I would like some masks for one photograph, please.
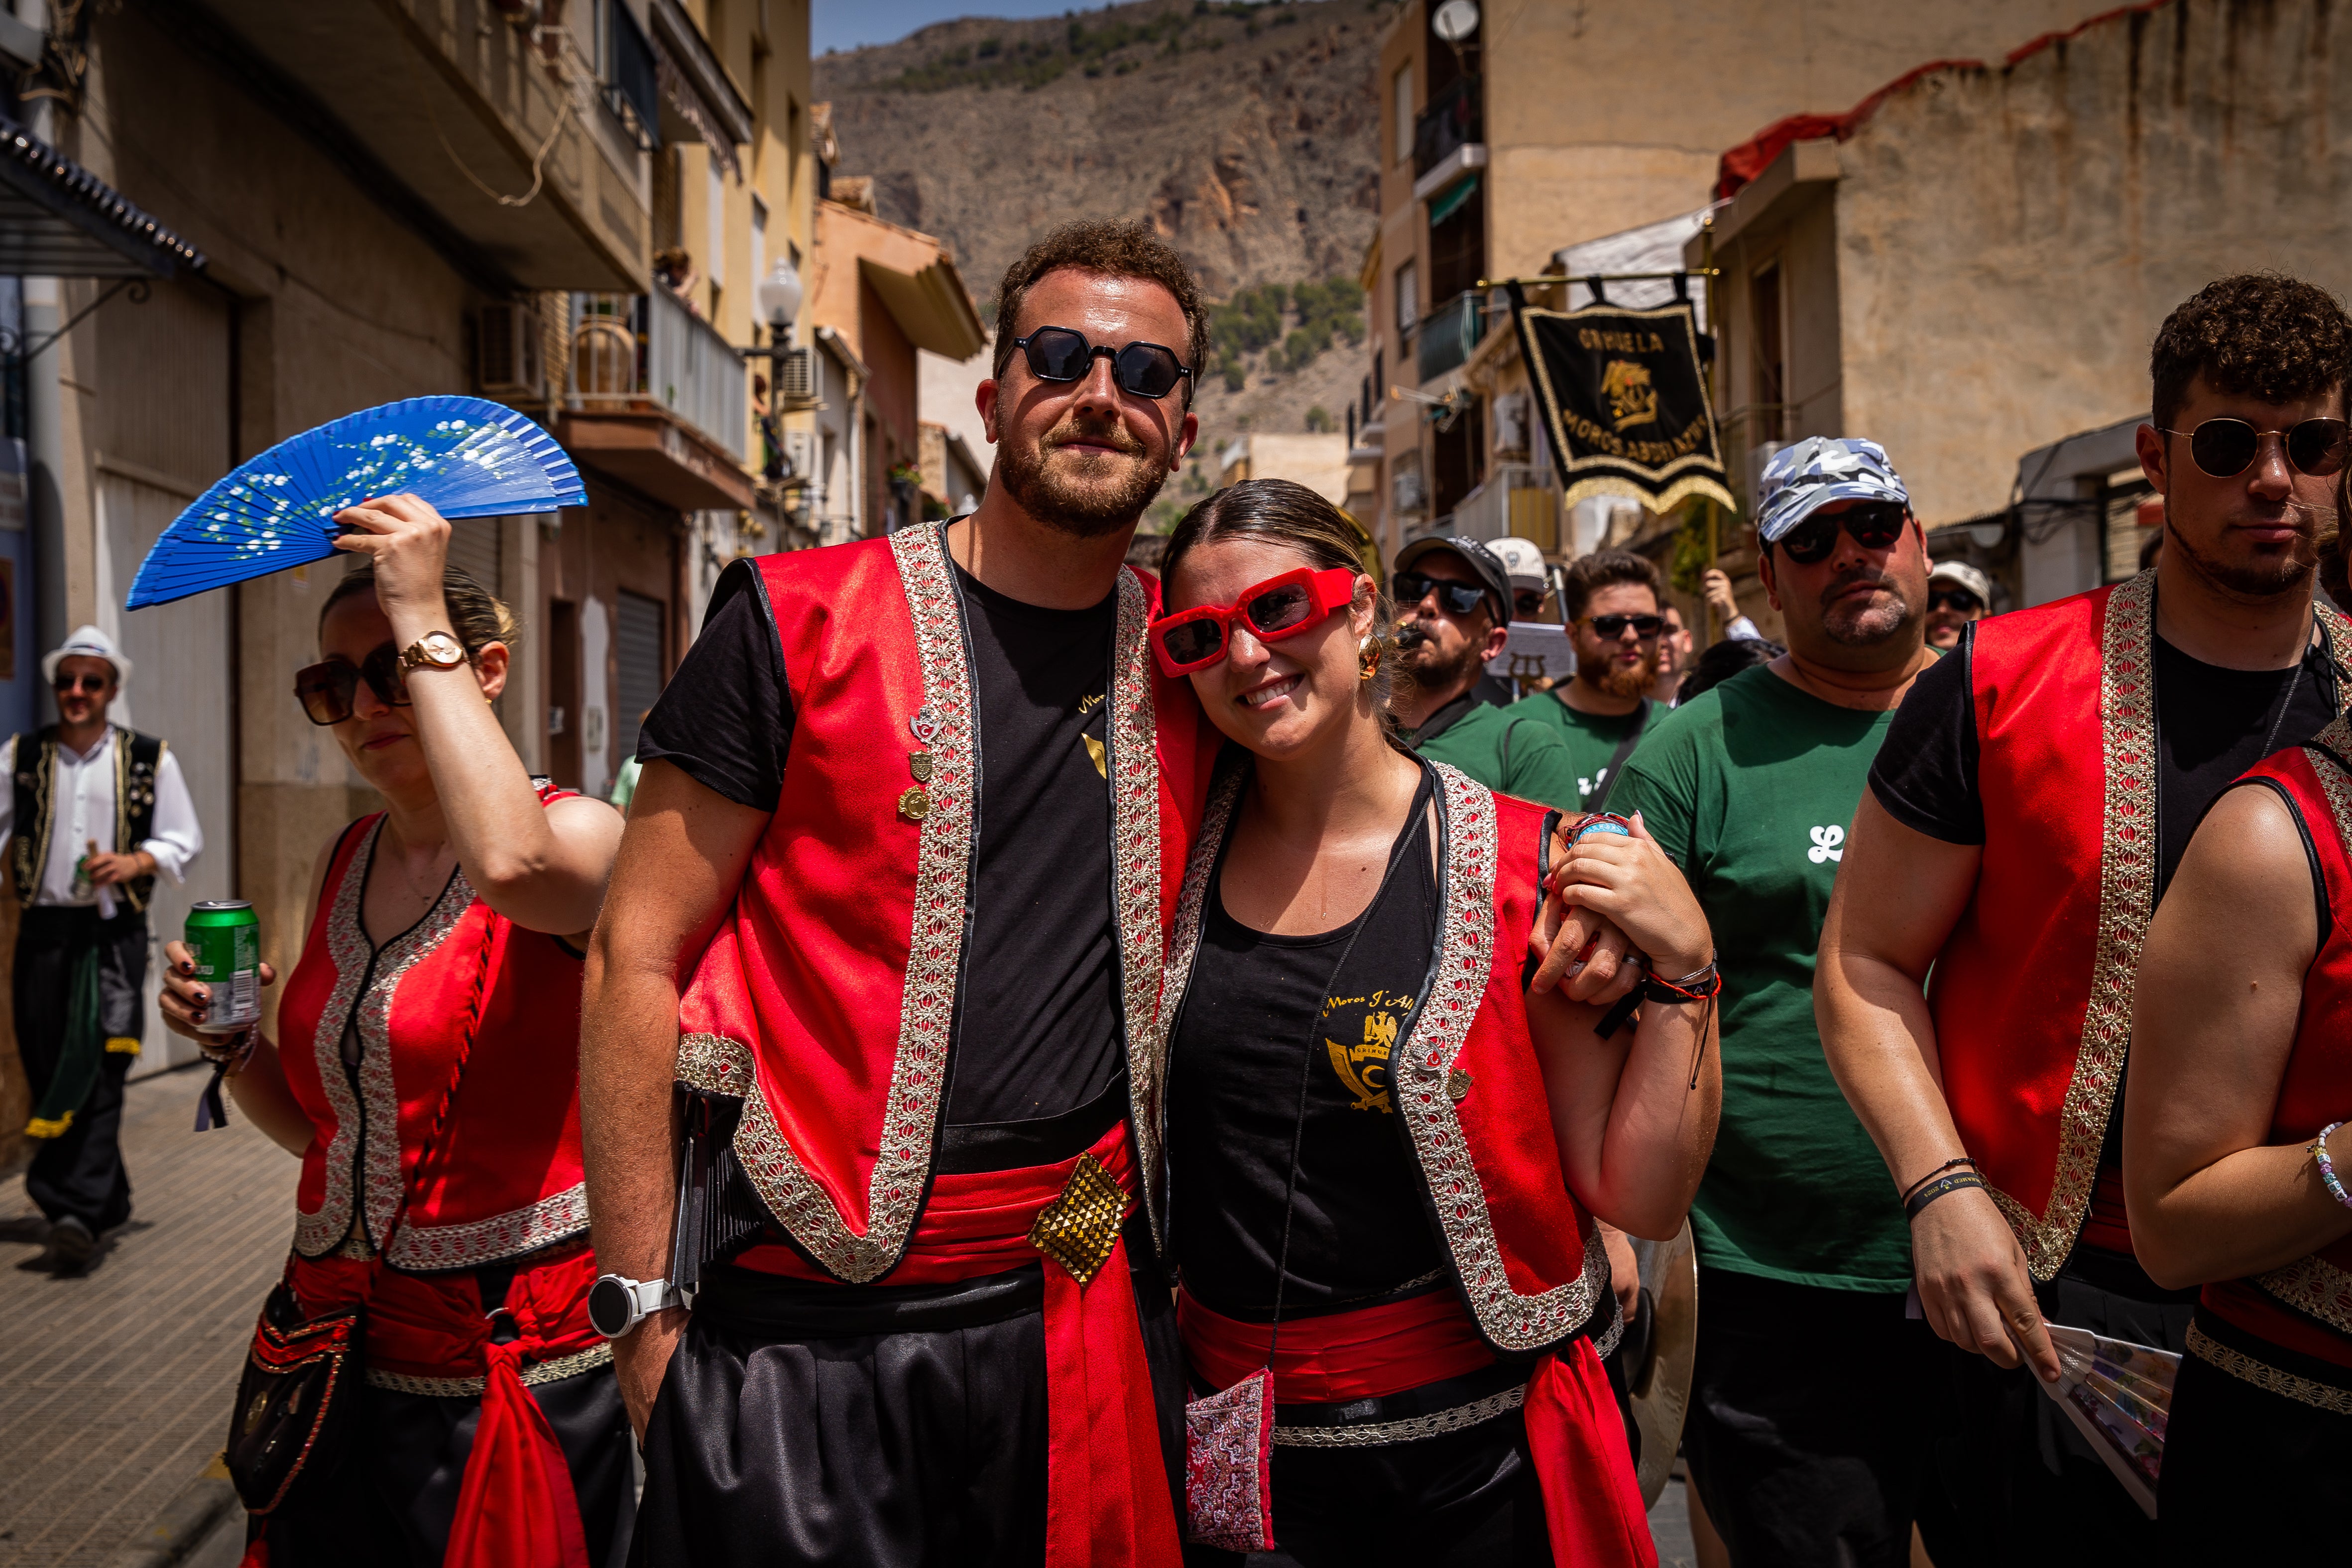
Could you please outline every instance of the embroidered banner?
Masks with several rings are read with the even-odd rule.
[[[1629,309],[1602,304],[1566,312],[1529,307],[1516,283],[1508,289],[1522,347],[1562,479],[1566,505],[1595,495],[1625,495],[1661,513],[1692,496],[1706,497],[1734,510],[1700,363],[1691,306],[1682,301],[1654,309]]]

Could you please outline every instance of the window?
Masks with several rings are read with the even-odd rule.
[[[1395,126],[1393,159],[1402,163],[1412,157],[1415,132],[1412,68],[1409,62],[1395,73],[1392,83],[1392,115]]]
[[[755,195],[751,199],[750,243],[751,280],[755,284],[767,275],[766,233],[768,208],[761,198]]]
[[[1782,279],[1776,261],[1753,275],[1751,280],[1751,317],[1755,352],[1755,379],[1752,401],[1758,417],[1751,444],[1781,440],[1786,427],[1787,374],[1783,332]]]
[[[718,158],[706,153],[707,171],[708,247],[706,272],[714,287],[724,282],[723,258],[725,243],[725,188],[724,173]]]
[[[1393,280],[1395,295],[1395,319],[1400,338],[1410,338],[1418,323],[1420,310],[1418,289],[1417,263],[1408,261],[1395,270]]]

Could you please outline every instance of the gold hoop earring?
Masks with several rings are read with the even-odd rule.
[[[1381,647],[1380,638],[1368,635],[1360,639],[1360,683],[1369,683],[1376,678],[1381,657]]]

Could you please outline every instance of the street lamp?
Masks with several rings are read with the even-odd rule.
[[[772,345],[780,348],[789,344],[803,296],[803,282],[789,256],[780,256],[771,272],[755,286],[754,298],[760,315],[770,325]]]
[[[763,358],[768,360],[769,411],[758,419],[766,451],[761,468],[763,479],[772,485],[783,483],[791,470],[785,456],[776,414],[785,406],[785,372],[787,362],[795,352],[790,344],[803,296],[803,285],[789,253],[777,258],[772,269],[753,287],[755,311],[769,326],[769,343],[740,350],[744,359]]]

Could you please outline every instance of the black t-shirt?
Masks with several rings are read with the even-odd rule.
[[[1084,611],[1059,611],[1025,605],[989,589],[959,568],[977,699],[981,784],[975,871],[948,1094],[948,1126],[982,1126],[1051,1119],[1097,1100],[1123,1068],[1112,908],[1109,791],[1104,769],[1105,691],[1116,622],[1116,595]],[[722,575],[702,630],[642,728],[639,759],[668,761],[725,797],[764,811],[776,808],[795,718],[770,603],[748,562]]]
[[[1199,951],[1172,1045],[1168,1115],[1172,1245],[1187,1291],[1218,1312],[1263,1321],[1272,1310],[1292,1141],[1298,1121],[1302,1071],[1307,1082],[1283,1314],[1286,1318],[1338,1310],[1438,1277],[1444,1261],[1391,1094],[1390,1062],[1431,970],[1439,904],[1425,821],[1431,786],[1426,773],[1386,889],[1358,922],[1320,935],[1276,936],[1248,929],[1227,914],[1212,886]]]
[[[2335,717],[2335,675],[2324,640],[2310,649],[2299,666],[2279,670],[2237,671],[2195,660],[2158,637],[2154,641],[2158,748],[2158,897],[2168,885],[2206,807],[2231,782],[2268,754],[2307,740]],[[1958,647],[1916,678],[1892,722],[1869,775],[1874,795],[1890,815],[1920,833],[1955,844],[1982,844],[1986,835],[1978,780],[1979,749],[1970,672],[1975,626],[1970,626]]]

